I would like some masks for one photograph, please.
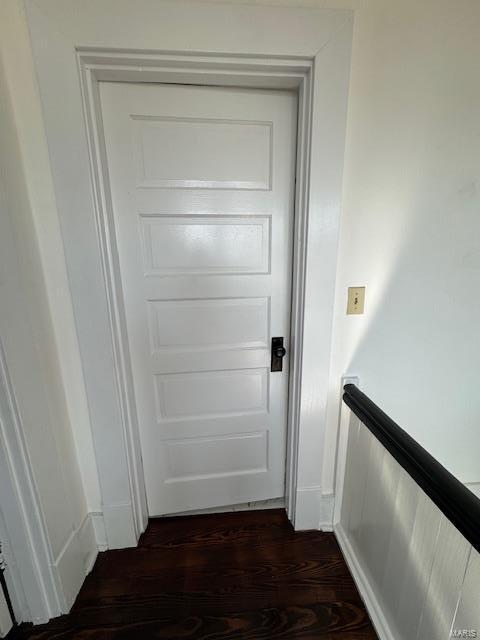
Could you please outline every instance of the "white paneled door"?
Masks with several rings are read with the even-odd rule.
[[[149,515],[157,515],[275,498],[284,496],[288,391],[289,339],[296,132],[296,96],[288,92],[176,85],[101,83],[101,98],[114,218],[145,475]],[[282,372],[270,372],[271,337],[283,336],[287,350]]]

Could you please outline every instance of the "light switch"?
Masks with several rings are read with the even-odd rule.
[[[348,292],[347,315],[356,314],[364,314],[365,292],[365,287],[349,287]]]

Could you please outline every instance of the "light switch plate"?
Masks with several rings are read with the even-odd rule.
[[[365,287],[349,287],[348,292],[347,315],[356,314],[364,314],[365,292]]]

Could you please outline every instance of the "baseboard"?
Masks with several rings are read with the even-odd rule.
[[[91,512],[89,515],[92,521],[96,544],[98,551],[101,552],[107,550],[108,548],[107,538],[105,528],[104,518],[102,512]]]
[[[107,543],[102,512],[92,512],[87,514],[77,529],[72,532],[64,546],[53,563],[53,571],[55,576],[61,607],[62,613],[69,612],[82,585],[86,576],[92,570],[99,551],[107,550]]]
[[[304,530],[319,529],[325,531],[333,531],[333,520],[334,496],[330,494],[323,495],[321,487],[317,486],[303,488],[297,489],[295,517],[295,530]]]
[[[84,569],[86,575],[91,571],[97,557],[99,548],[94,521],[94,517],[98,514],[88,513],[79,529],[78,536],[81,550]]]
[[[323,531],[333,532],[333,517],[335,500],[335,496],[332,494],[322,494],[320,501],[319,507],[319,511],[320,515],[318,528]]]
[[[118,549],[136,547],[138,540],[134,526],[134,521],[132,507],[132,503],[123,503],[125,504],[107,505],[103,504],[103,518],[106,535],[106,541],[109,549]]]
[[[84,521],[79,528],[71,533],[67,541],[55,560],[52,567],[56,581],[61,613],[68,613],[72,606],[86,576],[85,565],[85,555],[82,546],[82,542],[85,543],[86,537],[84,533],[84,539],[81,543],[80,536],[80,531],[84,526]]]
[[[377,634],[380,640],[395,640],[395,637],[386,618],[373,588],[369,580],[362,567],[354,548],[349,541],[341,524],[336,524],[334,530],[336,537],[348,566],[371,620]]]

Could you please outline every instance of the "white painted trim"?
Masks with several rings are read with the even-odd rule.
[[[61,600],[61,610],[65,613],[70,610],[81,587],[85,576],[82,561],[82,553],[79,538],[79,529],[72,532],[53,564],[54,569],[57,582],[57,587]]]
[[[335,288],[338,234],[340,217],[342,185],[343,149],[337,138],[340,130],[344,136],[344,125],[346,118],[348,79],[337,75],[336,66],[348,67],[350,57],[351,31],[345,24],[314,58],[313,109],[310,158],[310,174],[312,178],[309,193],[309,219],[305,307],[309,312],[304,314],[300,422],[299,459],[297,484],[300,488],[323,484],[323,471],[326,415],[331,353],[331,342]],[[317,458],[317,451],[322,453],[322,461]]]
[[[309,138],[311,111],[312,62],[295,60],[275,61],[259,58],[244,58],[240,66],[238,59],[233,62],[223,57],[211,56],[204,62],[205,56],[176,56],[176,66],[173,71],[165,69],[165,57],[170,61],[171,56],[167,54],[147,54],[144,60],[136,60],[137,67],[133,67],[130,53],[79,51],[78,56],[95,194],[97,226],[99,233],[110,317],[110,329],[113,339],[117,380],[119,395],[123,402],[123,424],[135,526],[133,532],[127,523],[128,513],[123,514],[122,525],[113,527],[120,535],[114,540],[109,536],[110,548],[127,546],[129,539],[138,539],[146,524],[148,517],[133,388],[133,378],[130,366],[123,303],[119,270],[106,157],[104,146],[98,86],[99,79],[119,78],[119,70],[128,67],[128,79],[145,81],[144,67],[150,64],[148,80],[167,81],[173,72],[175,81],[187,82],[183,75],[202,84],[212,82],[211,76],[204,78],[207,71],[214,71],[214,83],[233,84],[231,65],[235,68],[234,79],[239,75],[239,66],[244,68],[240,81],[243,86],[257,82],[259,73],[264,78],[270,78],[272,85],[278,77],[281,84],[298,85],[300,106],[299,125],[296,203],[293,299],[294,310],[291,337],[291,361],[290,392],[292,399],[289,412],[289,448],[287,460],[287,510],[292,520],[295,520],[295,508],[292,496],[296,496],[296,456],[300,419],[298,399],[301,395],[301,359],[303,340],[303,308],[306,282],[306,257],[308,218],[307,194],[309,181]],[[104,515],[110,519],[111,508],[105,506]],[[120,67],[111,66],[112,55]],[[192,61],[198,65],[198,69],[191,71]],[[126,512],[129,505],[123,505]]]
[[[359,388],[359,377],[350,375],[344,375],[341,380],[340,391],[340,397],[338,398],[339,414],[337,443],[336,450],[335,471],[334,500],[333,523],[335,525],[339,523],[341,518],[341,513],[345,475],[349,430],[351,413],[349,409],[342,400],[344,386],[349,383],[354,384]]]
[[[92,569],[97,557],[100,546],[97,536],[95,524],[95,519],[98,518],[98,514],[88,513],[84,519],[78,530],[78,536],[83,562],[83,566],[85,575],[88,575]],[[106,550],[103,547],[102,550]]]
[[[94,520],[101,518],[101,514],[88,513],[78,528],[72,532],[64,546],[53,563],[57,576],[58,588],[63,597],[62,608],[63,612],[68,612],[71,608],[86,576],[92,569],[98,554],[98,544],[96,538]]]
[[[290,366],[288,415],[286,480],[285,485],[287,514],[292,523],[297,527],[297,491],[300,420],[304,315],[305,299],[305,278],[307,266],[307,251],[308,217],[307,205],[309,185],[309,160],[312,110],[312,88],[310,82],[302,84],[298,97],[297,157],[296,162],[295,216],[294,231],[294,248],[290,340],[292,356]]]
[[[51,554],[44,520],[39,505],[39,500],[23,434],[23,429],[10,378],[3,348],[0,339],[0,449],[3,444],[5,459],[1,460],[0,485],[0,501],[2,508],[9,548],[13,555],[22,587],[22,593],[15,593],[16,600],[24,601],[27,607],[21,614],[21,619],[40,623],[58,615],[62,612],[56,577],[51,562]]]
[[[91,512],[90,515],[92,522],[98,551],[101,552],[108,550],[108,546],[104,522],[103,513],[99,512]]]
[[[105,148],[103,144],[103,134],[98,87],[98,81],[95,71],[79,53],[78,62],[80,71],[82,98],[85,116],[93,185],[96,222],[101,251],[102,266],[106,292],[110,334],[113,348],[115,380],[121,407],[121,418],[131,502],[119,505],[104,500],[104,520],[109,548],[120,548],[135,545],[146,526],[148,515],[133,385],[133,375],[131,369],[128,342],[117,251]],[[97,464],[101,473],[104,468],[108,474],[109,460],[102,457],[97,448]]]
[[[101,514],[87,514],[80,526],[72,532],[60,553],[53,560],[33,475],[23,434],[23,429],[7,367],[4,351],[0,340],[0,502],[2,509],[0,513],[0,531],[10,571],[13,603],[16,616],[19,622],[24,621],[42,623],[69,611],[87,574],[94,564],[98,550],[96,527],[100,531],[100,522],[95,526],[94,521],[103,519]],[[103,549],[106,543],[99,533],[99,539]]]
[[[135,509],[132,505],[132,501],[135,505],[135,498],[133,497],[131,502],[123,504],[104,505],[103,512],[103,520],[106,533],[107,545],[109,549],[118,549],[136,546],[139,537],[146,527],[146,519],[141,529],[136,528]],[[138,475],[139,481],[143,481],[143,475]],[[142,513],[144,516],[147,512],[142,509]]]
[[[297,217],[292,334],[292,377],[287,488],[287,511],[292,521],[297,525],[297,487],[307,489],[320,483],[330,360],[338,232],[340,213],[346,114],[352,31],[352,12],[336,10],[212,4],[140,0],[134,5],[122,5],[121,14],[110,0],[81,7],[83,12],[47,10],[46,5],[56,0],[45,0],[41,10],[35,1],[26,4],[38,76],[70,280],[92,424],[108,546],[134,546],[146,522],[147,513],[135,407],[118,274],[118,260],[115,247],[102,146],[96,84],[99,80],[204,83],[271,88],[298,88],[300,92],[299,154],[296,201]],[[321,516],[321,501],[310,501],[318,510],[311,518],[318,526]],[[97,317],[93,327],[90,313],[93,308]],[[110,21],[111,10],[116,10],[116,22]],[[84,122],[79,99],[83,93]],[[80,90],[74,64],[80,71]],[[251,35],[260,28],[262,38]],[[85,120],[88,142],[85,146]],[[309,308],[307,318],[301,311]]]
[[[296,493],[296,517],[295,528],[298,530],[306,530],[319,529],[323,531],[333,531],[333,520],[334,498],[333,494],[323,495],[321,486],[314,486],[298,489]]]
[[[318,528],[323,531],[333,532],[333,516],[335,499],[334,494],[322,494],[320,502],[320,509],[319,507],[320,518]]]
[[[334,532],[348,566],[371,620],[377,634],[380,640],[396,640],[384,614],[381,606],[366,574],[363,570],[354,548],[350,543],[341,524],[337,523],[334,527]]]

